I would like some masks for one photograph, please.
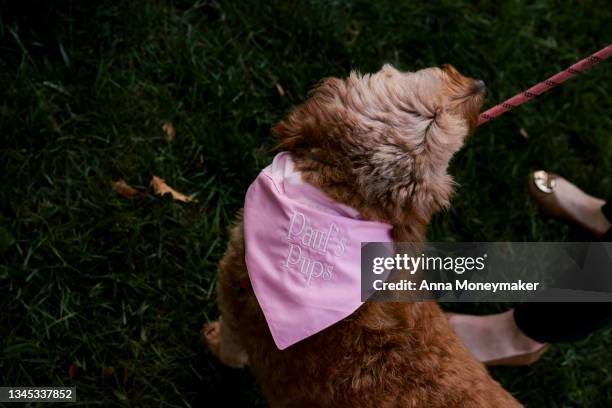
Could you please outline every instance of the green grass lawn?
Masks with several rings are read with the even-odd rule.
[[[80,404],[116,406],[219,406],[217,400],[232,401],[241,406],[266,406],[249,372],[226,369],[211,358],[200,344],[198,332],[202,323],[217,316],[215,288],[218,261],[226,246],[227,230],[251,180],[271,158],[270,127],[302,99],[320,77],[347,75],[350,70],[376,71],[387,61],[406,71],[450,62],[467,75],[485,79],[490,89],[487,106],[500,101],[610,43],[611,9],[606,2],[497,2],[444,1],[440,3],[396,1],[303,1],[291,6],[287,1],[174,1],[100,1],[0,2],[0,123],[1,145],[0,286],[0,385],[75,385]],[[589,240],[580,230],[543,217],[529,197],[524,184],[528,172],[539,167],[561,173],[595,195],[612,197],[612,63],[606,63],[542,97],[482,127],[452,162],[451,171],[459,184],[451,210],[436,217],[430,230],[431,240],[498,241],[564,241]],[[529,407],[612,407],[612,328],[607,328],[578,343],[555,346],[533,367],[495,369],[491,374]],[[182,203],[155,196],[147,185],[154,174],[179,191],[196,196],[198,203]],[[128,200],[112,190],[109,182],[122,178],[149,195]],[[463,305],[454,309],[482,313],[506,309],[507,305]],[[177,137],[170,143],[161,128],[166,121],[174,124]]]

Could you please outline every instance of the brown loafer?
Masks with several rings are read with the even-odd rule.
[[[539,205],[547,214],[556,218],[562,218],[564,219],[571,218],[559,204],[558,199],[554,192],[557,181],[560,176],[554,173],[550,173],[542,170],[538,170],[530,174],[528,181],[528,189],[530,194]]]
[[[488,367],[503,366],[519,366],[530,365],[538,361],[541,356],[548,350],[550,344],[545,344],[537,350],[531,352],[498,359],[483,362],[484,365]]]
[[[542,344],[540,347],[533,351],[508,356],[491,360],[480,361],[487,367],[502,366],[520,366],[532,364],[539,360],[539,359],[549,347],[549,344]],[[451,312],[445,312],[445,317],[449,320],[455,316],[459,316],[462,314]]]
[[[532,173],[528,180],[528,189],[530,194],[539,205],[545,213],[553,217],[571,222],[582,227],[591,233],[596,238],[602,235],[607,229],[604,224],[607,222],[603,220],[603,213],[601,213],[601,220],[594,223],[589,221],[600,215],[599,212],[603,201],[599,200],[587,194],[572,183],[557,174],[540,170]],[[563,186],[566,196],[570,190],[574,197],[582,195],[581,199],[590,202],[577,212],[575,205],[568,205],[572,202],[564,202],[565,206],[561,204],[559,195],[555,192]],[[591,212],[586,219],[586,214],[580,214],[588,207],[595,208],[595,212]],[[597,228],[598,224],[602,224],[601,228]],[[567,200],[568,197],[563,198]]]

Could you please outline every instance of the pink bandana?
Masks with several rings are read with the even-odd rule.
[[[274,158],[273,163],[262,171],[248,189],[244,207],[244,228],[247,270],[254,292],[265,317],[276,345],[281,350],[319,332],[350,315],[362,304],[360,297],[360,266],[361,242],[391,242],[391,225],[363,220],[355,209],[334,201],[315,187],[303,181],[301,175],[295,168],[290,154],[284,151]]]

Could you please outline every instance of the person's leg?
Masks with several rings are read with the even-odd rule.
[[[602,207],[602,212],[608,221],[608,222],[612,224],[612,199],[606,202]],[[607,242],[612,242],[612,227],[607,230],[607,231],[600,239],[600,241]]]
[[[578,340],[612,322],[612,303],[526,303],[518,306],[513,310],[498,314],[485,316],[449,314],[449,323],[473,354],[481,361],[486,362],[524,354],[536,353],[547,343]],[[563,178],[543,172],[536,172],[529,185],[531,194],[547,213],[574,222],[588,230],[600,241],[612,241],[612,199],[607,202],[587,194]],[[536,180],[536,174],[540,173],[540,179]]]
[[[612,303],[523,303],[512,309],[503,313],[483,316],[456,314],[449,314],[449,323],[456,333],[462,340],[468,349],[481,361],[487,363],[518,356],[524,356],[537,353],[548,343],[568,342],[580,340],[612,322]]]
[[[546,343],[568,342],[580,340],[597,330],[612,322],[612,303],[559,303],[555,302],[549,303],[541,303],[536,302],[520,304],[514,310],[513,316],[518,328],[529,337],[539,342]],[[608,223],[612,223],[612,200],[609,200],[602,205],[597,205]],[[600,242],[612,242],[612,228],[608,228],[599,238]],[[606,224],[600,221],[600,225],[604,226]]]
[[[580,340],[597,330],[612,322],[612,303],[524,303],[517,306],[514,310],[513,317],[519,330],[531,339],[541,343],[571,342]]]

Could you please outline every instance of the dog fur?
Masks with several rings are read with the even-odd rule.
[[[317,334],[281,351],[275,345],[252,289],[239,289],[240,281],[248,278],[245,262],[243,226],[240,220],[232,230],[229,245],[219,267],[218,298],[222,321],[204,326],[204,339],[213,353],[226,364],[235,367],[250,366],[272,407],[514,407],[520,404],[490,377],[484,366],[473,357],[451,330],[442,311],[435,302],[366,302],[352,315]],[[394,241],[423,242],[431,215],[448,206],[454,181],[447,173],[448,161],[475,129],[483,99],[482,84],[461,75],[451,65],[412,72],[401,72],[386,64],[378,73],[365,75],[351,73],[347,79],[327,78],[320,82],[305,101],[273,128],[281,149],[290,151],[304,179],[338,201],[357,209],[363,218],[392,224]]]

